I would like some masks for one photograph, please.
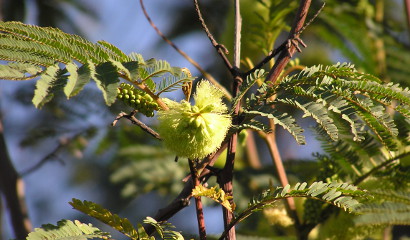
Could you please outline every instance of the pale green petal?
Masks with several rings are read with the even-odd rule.
[[[225,104],[222,102],[223,92],[208,81],[204,80],[203,80],[198,83],[196,90],[196,92],[193,97],[195,101],[195,105],[199,108],[201,109],[205,108],[210,105],[212,106],[212,111],[217,112],[226,112],[227,109]]]

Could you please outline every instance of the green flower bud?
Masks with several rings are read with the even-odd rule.
[[[220,146],[226,135],[231,124],[231,120],[230,115],[226,113],[227,109],[226,105],[222,102],[223,93],[217,88],[207,81],[201,81],[197,87],[196,94],[194,95],[195,105],[191,107],[190,103],[184,100],[179,103],[168,99],[162,99],[170,110],[159,110],[158,115],[159,125],[158,130],[166,147],[175,152],[178,156],[192,159],[203,158],[217,150]]]

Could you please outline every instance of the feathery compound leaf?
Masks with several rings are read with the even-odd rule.
[[[0,65],[0,79],[15,80],[26,80],[31,79],[41,74],[43,70],[39,67],[35,65],[27,63],[10,62],[8,65]]]
[[[286,113],[281,113],[275,109],[270,106],[260,106],[256,109],[251,111],[244,111],[245,117],[253,118],[255,116],[261,116],[266,117],[273,120],[275,124],[277,124],[281,126],[291,134],[295,139],[297,143],[302,145],[306,143],[305,138],[302,134],[304,130],[298,125],[297,124],[295,119],[291,116],[290,116]]]
[[[118,73],[117,68],[112,62],[106,62],[99,65],[95,66],[91,64],[89,65],[92,79],[97,83],[97,87],[102,91],[105,102],[109,106],[116,101],[117,91],[119,80],[120,82]]]
[[[159,95],[164,92],[170,92],[175,90],[181,88],[182,85],[187,82],[191,82],[191,81],[195,80],[195,77],[191,77],[187,75],[184,73],[183,73],[179,76],[172,76],[165,77],[157,84],[156,91],[156,95]]]
[[[241,100],[248,90],[255,84],[258,79],[263,78],[266,74],[264,69],[257,69],[256,71],[247,76],[245,81],[241,86],[237,95],[232,101],[232,106],[236,106]]]
[[[0,31],[5,32],[4,36],[13,39],[17,39],[40,44],[36,46],[34,44],[32,49],[27,49],[27,51],[37,53],[54,60],[55,61],[66,62],[70,59],[74,59],[82,63],[86,63],[87,61],[91,61],[97,64],[106,61],[111,57],[108,51],[100,45],[92,43],[82,38],[77,35],[65,33],[58,29],[54,28],[29,25],[18,22],[0,22]]]
[[[150,217],[146,217],[143,222],[146,224],[150,224],[150,225],[154,226],[157,232],[160,236],[162,239],[179,240],[184,240],[184,239],[181,233],[171,230],[172,229],[176,227],[165,221],[159,222],[154,219]]]
[[[338,138],[338,130],[336,126],[334,125],[333,121],[329,116],[326,108],[321,104],[316,103],[314,102],[310,102],[303,104],[299,102],[295,99],[291,99],[287,98],[285,99],[277,99],[277,101],[284,103],[289,104],[303,111],[304,115],[303,114],[302,118],[308,117],[312,117],[328,134],[332,140],[337,140]]]
[[[158,60],[152,59],[153,60],[147,62],[147,66],[146,64],[142,69],[141,67],[140,76],[142,82],[155,77],[159,77],[165,74],[165,73],[169,73],[173,71],[173,69],[167,61],[162,60]]]
[[[54,92],[61,89],[66,83],[66,76],[63,76],[64,72],[59,68],[58,64],[56,64],[46,69],[41,76],[41,78],[37,81],[33,99],[32,100],[33,104],[38,108],[40,108],[54,97]]]
[[[122,218],[115,214],[113,214],[108,210],[97,204],[89,201],[83,201],[73,198],[69,204],[74,208],[86,214],[99,220],[117,230],[124,234],[132,239],[139,239],[139,233],[130,222],[127,218]]]
[[[253,119],[250,120],[245,122],[240,124],[241,125],[233,125],[230,129],[230,131],[237,132],[238,132],[244,129],[251,129],[257,131],[270,132],[271,130],[270,128],[263,123],[255,120]]]
[[[246,218],[255,212],[271,206],[275,202],[285,198],[294,197],[301,197],[310,198],[323,201],[348,211],[356,211],[356,208],[360,206],[360,203],[354,198],[359,198],[368,194],[367,192],[358,189],[354,186],[346,183],[339,183],[335,182],[331,183],[313,182],[310,187],[306,188],[307,184],[305,183],[298,183],[292,189],[289,185],[284,188],[280,187],[273,189],[269,189],[263,192],[258,196],[252,199],[247,208],[238,214],[236,218],[231,223],[229,226],[233,226]]]
[[[116,61],[124,62],[129,61],[132,59],[128,56],[118,48],[112,44],[108,42],[101,40],[97,42],[99,44],[108,50],[112,53],[111,57]]]
[[[57,223],[57,227],[51,224],[44,225],[40,228],[36,228],[34,232],[29,233],[26,240],[63,240],[68,239],[75,240],[94,239],[98,238],[99,239],[110,239],[111,237],[109,234],[101,231],[98,228],[94,227],[90,224],[86,224],[82,223],[77,220],[74,222],[67,220],[62,220]]]
[[[79,69],[75,63],[71,62],[66,65],[66,69],[70,74],[68,77],[68,81],[65,87],[64,88],[64,92],[68,98],[72,97],[78,94],[90,80],[91,77],[90,70],[87,64],[83,65]]]

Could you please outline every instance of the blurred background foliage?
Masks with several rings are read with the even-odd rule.
[[[39,111],[34,110],[31,104],[31,96],[34,83],[12,84],[0,82],[0,101],[6,136],[15,166],[26,181],[29,212],[35,227],[45,223],[54,223],[62,218],[70,218],[92,223],[82,215],[72,211],[66,203],[73,197],[94,201],[134,221],[140,221],[147,215],[154,215],[159,207],[173,199],[179,192],[183,185],[182,179],[188,174],[184,159],[174,162],[174,158],[160,144],[138,128],[123,120],[113,128],[110,124],[120,111],[132,111],[119,103],[107,109],[99,93],[90,85],[78,96],[68,101],[62,95]],[[362,71],[376,75],[385,81],[399,82],[404,85],[409,85],[410,68],[410,43],[403,1],[361,0],[338,1],[328,0],[324,9],[316,20],[307,28],[302,37],[308,46],[299,57],[301,65],[329,64],[339,61],[349,61]],[[105,10],[111,8],[126,12],[128,16],[141,14],[137,21],[124,20],[125,28],[144,28],[151,32],[136,39],[149,38],[150,45],[144,45],[143,50],[135,40],[121,41],[126,46],[116,45],[122,49],[131,49],[149,58],[151,53],[158,54],[158,58],[168,58],[172,65],[188,64],[157,36],[153,34],[138,8],[137,1],[120,3],[112,1],[48,0],[1,0],[0,4],[3,21],[16,20],[44,26],[56,26],[64,31],[94,38],[92,26],[110,25],[106,15],[113,19],[121,17]],[[289,136],[278,130],[277,136],[288,174],[291,183],[316,180],[323,180],[337,176],[346,181],[355,182],[358,178],[356,171],[363,171],[369,167],[358,163],[353,171],[354,159],[375,159],[382,162],[386,159],[376,142],[371,139],[360,146],[346,140],[330,144],[319,136],[317,141],[308,136],[308,148],[299,148]],[[147,1],[148,11],[164,33],[201,64],[218,80],[229,89],[229,76],[217,55],[208,43],[197,19],[190,0],[164,2],[160,1]],[[273,44],[278,45],[284,40],[290,28],[298,1],[262,0],[242,0],[243,29],[242,40],[243,55],[242,60],[244,70],[250,68],[270,51]],[[266,146],[257,138],[259,168],[251,164],[244,145],[240,146],[236,167],[235,198],[239,208],[244,207],[255,193],[270,186],[278,185]],[[211,31],[228,49],[232,49],[233,11],[231,1],[205,0],[200,2],[205,19]],[[341,239],[337,234],[345,234],[344,239],[352,239],[360,234],[378,239],[383,235],[384,226],[375,232],[369,229],[357,227],[355,233],[346,230],[354,224],[351,215],[337,214],[321,228],[312,232],[322,239],[329,237]],[[252,217],[239,227],[239,234],[266,236],[289,236],[294,231],[292,227],[270,224],[271,212],[265,211]],[[407,192],[410,167],[408,157],[400,161],[408,162],[379,173],[378,181],[368,180],[359,183],[371,189],[388,186]],[[180,230],[195,233],[185,210],[171,220]],[[221,217],[220,209],[209,202],[210,219],[217,219]],[[407,143],[408,123],[402,121],[401,130],[403,142]],[[10,232],[4,208],[1,209],[4,221],[0,232]],[[314,0],[308,19],[312,17],[323,3]],[[210,233],[222,232],[221,224],[206,223],[210,225]],[[143,121],[155,127],[156,120],[138,116]],[[296,200],[302,217],[304,209],[303,201]],[[115,36],[119,39],[124,32],[110,31],[111,37]],[[394,227],[395,238],[404,233],[398,227]],[[197,76],[198,71],[189,65],[185,65]],[[223,165],[222,155],[215,166]],[[84,17],[93,23],[83,23]],[[1,234],[4,239],[9,238],[9,234]],[[365,144],[363,152],[356,151]],[[153,49],[167,49],[158,53]],[[201,48],[208,49],[205,55]]]

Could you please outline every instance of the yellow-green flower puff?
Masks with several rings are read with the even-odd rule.
[[[191,107],[190,103],[184,100],[179,103],[168,99],[162,99],[168,106],[170,110],[159,110],[158,115],[159,125],[158,130],[167,148],[174,152],[180,157],[186,157],[192,159],[201,159],[214,152],[219,148],[226,135],[228,130],[231,125],[231,119],[229,114],[227,114],[227,106],[222,102],[223,93],[217,88],[207,81],[204,80],[198,83],[194,97],[195,105]]]

